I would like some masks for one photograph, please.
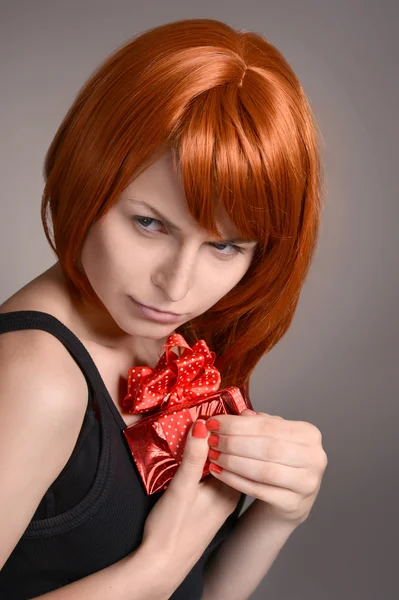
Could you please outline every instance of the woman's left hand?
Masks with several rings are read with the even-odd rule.
[[[321,481],[328,462],[326,453],[322,446],[322,435],[318,428],[308,422],[286,420],[281,417],[259,412],[254,415],[248,408],[238,415],[222,414],[208,419],[207,425],[212,435],[208,438],[211,456],[207,456],[212,463],[222,467],[221,473],[211,472],[214,476],[230,486],[268,505],[268,513],[278,520],[298,525],[307,519],[321,485]],[[218,458],[212,457],[212,450],[219,452]],[[215,422],[220,424],[218,428],[214,427]]]

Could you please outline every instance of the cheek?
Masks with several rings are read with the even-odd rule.
[[[100,227],[95,223],[91,228],[87,235],[82,249],[81,260],[86,273],[89,278],[97,276],[103,269],[104,260],[107,261],[107,253],[104,246],[103,238]]]
[[[121,229],[116,227],[112,220],[106,218],[103,222],[93,225],[86,238],[82,253],[82,261],[88,276],[97,281],[100,286],[104,280],[111,288],[114,282],[118,283],[124,275],[132,274],[132,266],[136,266],[140,265],[141,261],[136,259],[137,253],[131,243],[131,238],[129,245],[126,233]],[[131,257],[135,257],[134,261]]]
[[[108,271],[111,279],[117,282],[122,286],[132,292],[133,287],[137,289],[147,287],[151,276],[160,262],[160,255],[159,248],[154,244],[151,245],[148,240],[138,238],[134,233],[123,230],[117,234],[109,236],[107,241]]]
[[[227,263],[222,266],[219,265],[215,266],[215,263],[204,265],[200,276],[196,282],[196,286],[198,290],[198,297],[203,298],[204,302],[209,306],[214,304],[231,290],[239,282],[246,272],[248,268],[248,261],[238,261],[231,261],[235,264],[229,264],[229,261],[224,261]]]

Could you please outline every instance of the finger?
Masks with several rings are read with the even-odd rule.
[[[292,421],[274,418],[262,413],[263,414],[251,415],[247,414],[244,419],[241,415],[220,414],[209,418],[206,424],[211,433],[220,433],[233,435],[264,436],[275,437],[279,439],[301,443],[308,439],[309,424],[301,421]]]
[[[250,409],[243,409],[245,410],[241,411],[240,416],[260,415],[264,415],[269,417],[272,418],[283,420],[284,420],[283,417],[275,415],[271,415],[263,412],[258,412],[253,411]]]
[[[211,433],[208,439],[208,443],[209,447],[221,452],[231,455],[278,463],[288,466],[295,467],[308,467],[314,460],[311,446],[285,441],[265,436],[250,436],[228,435]]]
[[[283,488],[302,495],[308,495],[314,490],[314,481],[309,470],[305,468],[298,468],[288,467],[280,464],[228,455],[221,453],[218,459],[214,459],[210,458],[211,463],[220,467],[225,471],[242,477],[255,483]]]
[[[256,412],[252,410],[247,408],[242,411],[241,410],[240,416],[245,416],[254,415],[258,414]]]
[[[282,506],[287,505],[288,508],[294,502],[298,502],[299,495],[291,490],[277,486],[257,482],[237,474],[224,469],[219,473],[212,470],[211,467],[210,472],[214,478],[224,482],[224,483],[246,495],[263,501],[269,503],[274,506]]]
[[[183,488],[191,485],[192,489],[196,489],[198,483],[201,479],[209,448],[207,441],[209,436],[209,432],[205,426],[205,420],[199,419],[191,425],[187,435],[183,438],[179,439],[179,443],[184,443],[184,451],[178,468],[170,484],[171,486],[176,487],[180,486]]]

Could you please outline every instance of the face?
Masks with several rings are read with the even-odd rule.
[[[121,342],[129,346],[133,338],[141,343],[162,342],[182,324],[205,312],[230,291],[241,279],[249,267],[254,254],[256,242],[219,242],[199,227],[188,211],[182,187],[172,163],[172,156],[169,152],[161,158],[135,179],[121,194],[116,205],[98,222],[91,227],[86,238],[81,257],[82,266],[94,290],[108,311],[109,315],[102,315],[101,319],[110,319]],[[219,206],[217,224],[224,241],[239,237],[239,232],[228,218],[223,207]],[[139,305],[145,305],[177,314],[168,319],[144,309]]]

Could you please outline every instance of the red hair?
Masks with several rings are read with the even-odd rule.
[[[110,210],[123,190],[143,169],[144,164],[171,150],[178,166],[189,210],[200,226],[213,235],[219,235],[214,218],[215,197],[221,201],[243,238],[258,239],[258,245],[250,267],[238,284],[206,312],[176,329],[192,345],[196,339],[204,339],[217,356],[216,365],[222,376],[222,386],[249,384],[249,377],[260,358],[278,342],[290,326],[316,245],[321,211],[321,165],[317,126],[301,84],[282,54],[259,33],[236,30],[224,23],[213,19],[188,19],[165,24],[146,31],[116,50],[88,79],[63,120],[46,154],[44,169],[45,185],[42,202],[42,220],[47,238],[58,258],[74,298],[83,297],[104,308],[79,265],[81,249],[90,226]],[[54,241],[50,237],[46,216],[50,208]]]

